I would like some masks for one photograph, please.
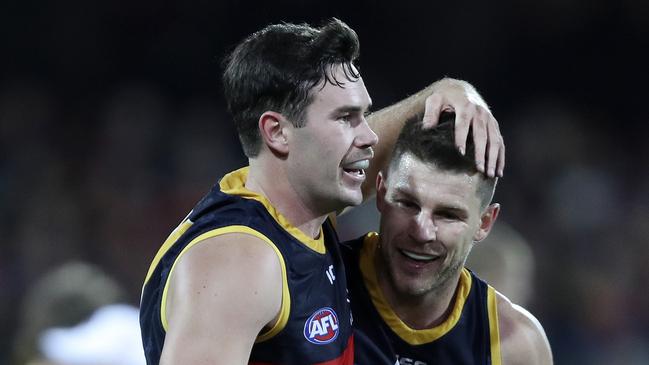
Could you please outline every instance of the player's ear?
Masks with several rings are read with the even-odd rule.
[[[479,228],[474,237],[474,241],[478,242],[481,241],[487,237],[497,218],[500,210],[500,205],[497,203],[493,203],[488,206],[482,214],[480,220],[480,224]]]
[[[281,113],[270,111],[266,111],[260,116],[258,125],[263,142],[273,153],[283,155],[288,154],[289,149],[286,126],[288,122]]]
[[[386,180],[383,171],[379,171],[376,178],[376,205],[379,212],[383,212],[385,205],[386,185],[385,187]]]

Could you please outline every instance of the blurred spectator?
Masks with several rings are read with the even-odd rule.
[[[44,359],[39,364],[48,363],[55,365],[143,365],[147,362],[144,357],[139,325],[139,312],[137,308],[129,305],[119,304],[114,304],[101,307],[95,311],[88,320],[73,327],[67,328],[51,328],[44,331],[39,340],[39,347]]]
[[[98,268],[90,264],[79,262],[69,262],[49,272],[36,282],[28,292],[22,307],[19,329],[14,344],[13,364],[97,365],[102,364],[120,365],[145,364],[139,329],[138,312],[137,308],[122,304],[125,292],[115,281]]]
[[[534,279],[536,264],[533,254],[528,242],[513,228],[506,222],[501,220],[495,225],[486,239],[475,244],[467,259],[466,266],[500,292],[506,296],[514,303],[526,308],[534,294]]]

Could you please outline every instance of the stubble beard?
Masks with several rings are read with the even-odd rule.
[[[408,302],[412,301],[417,302],[425,297],[432,296],[437,296],[445,291],[463,267],[465,263],[461,260],[455,260],[448,267],[444,267],[439,271],[435,272],[432,277],[424,282],[420,281],[414,283],[414,285],[410,283],[406,285],[400,285],[398,278],[400,274],[390,266],[387,271],[391,285],[400,298]],[[455,288],[455,283],[452,288]]]

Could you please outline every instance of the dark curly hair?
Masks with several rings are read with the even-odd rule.
[[[283,114],[298,128],[305,124],[305,109],[312,101],[311,90],[322,82],[323,88],[326,82],[343,87],[346,80],[337,80],[333,73],[333,66],[341,65],[348,82],[360,78],[355,63],[359,55],[359,44],[357,35],[348,25],[334,17],[319,28],[315,28],[305,24],[296,25],[287,23],[271,25],[253,34],[240,43],[224,61],[223,85],[228,107],[236,125],[244,152],[249,157],[257,156],[261,147],[261,138],[258,128],[259,116],[269,109]]]

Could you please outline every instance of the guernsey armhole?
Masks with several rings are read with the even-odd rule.
[[[497,298],[496,293],[493,287],[488,286],[487,296],[487,300],[489,323],[490,340],[491,364],[494,365],[502,365],[501,356],[499,332],[499,327],[497,305]]]
[[[286,265],[283,256],[279,250],[271,240],[261,233],[249,227],[248,226],[229,226],[216,229],[206,232],[193,239],[180,253],[176,258],[171,268],[164,286],[161,302],[160,316],[162,325],[166,332],[168,328],[168,324],[166,316],[166,305],[168,292],[170,283],[170,279],[179,260],[190,248],[210,238],[229,233],[242,233],[251,235],[260,239],[269,245],[273,249],[277,256],[280,264],[282,277],[282,296],[280,312],[276,321],[272,327],[259,335],[256,342],[260,342],[265,341],[271,338],[281,331],[286,325],[289,315],[291,302],[290,293],[288,289],[288,283]]]
[[[149,268],[143,285],[142,294],[144,293],[144,288],[147,284],[152,276],[159,263],[168,251],[176,242],[193,224],[188,215],[179,226],[176,227],[164,242],[156,254]]]

